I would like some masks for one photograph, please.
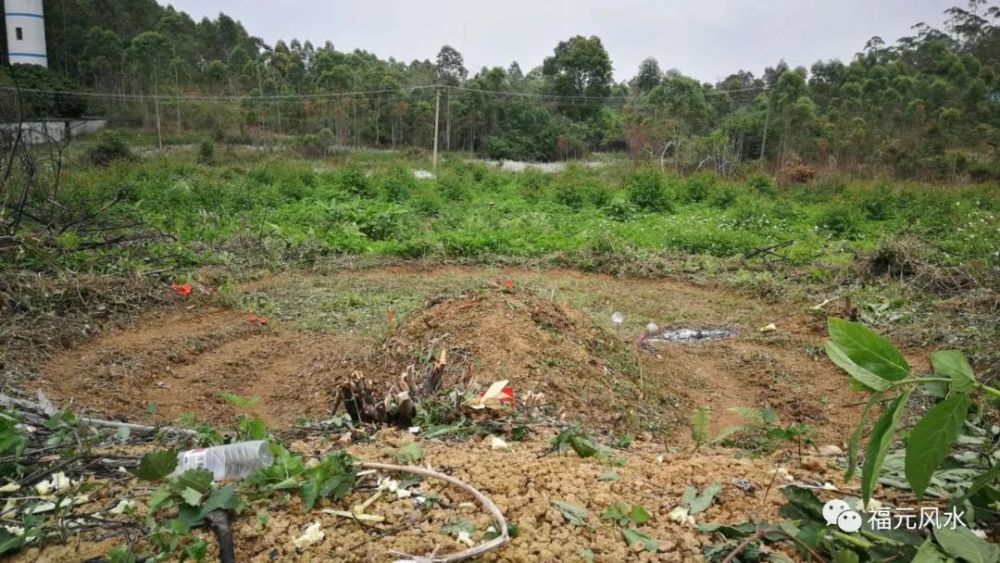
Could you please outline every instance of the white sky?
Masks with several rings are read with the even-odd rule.
[[[502,0],[158,0],[190,13],[196,20],[222,12],[242,22],[251,35],[260,36],[272,46],[277,39],[310,41],[319,46],[329,39],[341,52],[359,48],[407,62],[416,59],[433,59],[441,45],[450,44],[464,54],[466,65],[473,73],[483,66],[506,66],[516,59],[525,72],[540,64],[558,42],[576,34],[600,36],[614,64],[616,81],[633,77],[642,58],[655,56],[663,69],[676,68],[699,79],[713,82],[742,68],[760,76],[764,68],[784,58],[792,67],[834,58],[849,61],[874,34],[891,43],[910,32],[910,26],[921,21],[937,27],[944,21],[943,11],[956,4],[965,5],[963,0]]]

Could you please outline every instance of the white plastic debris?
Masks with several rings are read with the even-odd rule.
[[[422,427],[418,426],[413,426],[408,428],[408,432],[411,434],[416,434],[420,433]]]
[[[689,513],[689,508],[682,506],[678,506],[669,513],[668,518],[672,521],[680,524],[684,524],[694,526],[695,522],[694,518]]]
[[[476,543],[473,541],[469,532],[463,530],[459,532],[457,536],[457,540],[462,543],[469,547],[473,547]]]
[[[385,478],[379,481],[378,490],[388,491],[395,494],[397,498],[402,499],[412,497],[412,492],[399,486],[399,482],[390,478]]]
[[[322,529],[319,521],[315,521],[307,527],[304,532],[303,535],[293,540],[294,546],[300,550],[320,542],[325,538],[325,533]]]
[[[509,380],[501,380],[493,383],[482,396],[471,399],[467,404],[472,408],[477,410],[486,408],[499,409],[503,407],[503,400],[506,396],[504,390],[508,384]]]
[[[617,311],[612,314],[611,319],[611,323],[615,325],[621,325],[625,320],[625,315]]]
[[[491,436],[491,449],[495,450],[502,449],[508,449],[508,444],[504,440],[496,436]]]
[[[417,169],[419,170],[414,170],[414,177],[417,179],[435,179],[436,175],[433,172],[425,170],[421,170]]]
[[[124,513],[128,510],[136,506],[136,502],[132,500],[128,499],[122,499],[116,506],[109,511],[112,514],[120,515]]]

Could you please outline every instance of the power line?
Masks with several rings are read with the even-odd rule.
[[[209,96],[205,95],[185,95],[179,96],[166,94],[154,95],[124,94],[66,90],[51,90],[2,86],[0,91],[16,92],[60,96],[74,96],[84,98],[117,100],[122,101],[150,101],[157,100],[166,102],[185,101],[230,102],[349,98],[375,95],[379,96],[388,95],[395,97],[411,94],[416,91],[435,89],[453,90],[465,92],[501,96],[539,99],[543,101],[568,101],[584,105],[592,103],[601,105],[614,102],[636,102],[644,100],[644,96],[614,96],[568,95],[483,89],[464,86],[432,85],[411,86],[399,89],[391,89],[303,94],[246,95],[242,96],[228,95]],[[765,86],[759,86],[727,90],[705,89],[702,94],[711,95],[726,95],[745,92],[766,90]]]

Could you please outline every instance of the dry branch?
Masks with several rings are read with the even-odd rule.
[[[365,462],[358,465],[363,469],[371,469],[414,474],[442,480],[469,493],[490,513],[499,529],[499,536],[481,545],[453,554],[441,556],[417,556],[396,552],[392,553],[409,558],[401,561],[416,563],[452,563],[478,557],[495,550],[499,549],[508,543],[510,539],[507,522],[501,511],[491,500],[478,490],[458,479],[440,472],[420,467]]]

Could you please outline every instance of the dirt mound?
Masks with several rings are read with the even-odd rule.
[[[81,406],[98,413],[134,420],[156,419],[173,423],[186,412],[212,422],[231,422],[237,414],[237,410],[220,396],[224,391],[260,400],[249,410],[270,423],[289,424],[304,416],[324,416],[329,410],[339,351],[352,348],[343,344],[349,337],[295,332],[248,322],[246,314],[233,311],[189,312],[185,311],[142,323],[142,328],[115,331],[54,358],[43,370],[38,386],[60,403]]]
[[[459,297],[432,299],[422,311],[414,314],[379,347],[377,357],[363,370],[365,375],[395,377],[409,365],[429,361],[445,349],[449,359],[443,379],[445,389],[471,377],[484,386],[498,380],[510,380],[516,394],[543,393],[545,402],[556,411],[583,416],[590,422],[621,423],[635,414],[639,390],[639,365],[634,348],[617,336],[599,328],[583,313],[527,290],[483,289],[469,292]]]

